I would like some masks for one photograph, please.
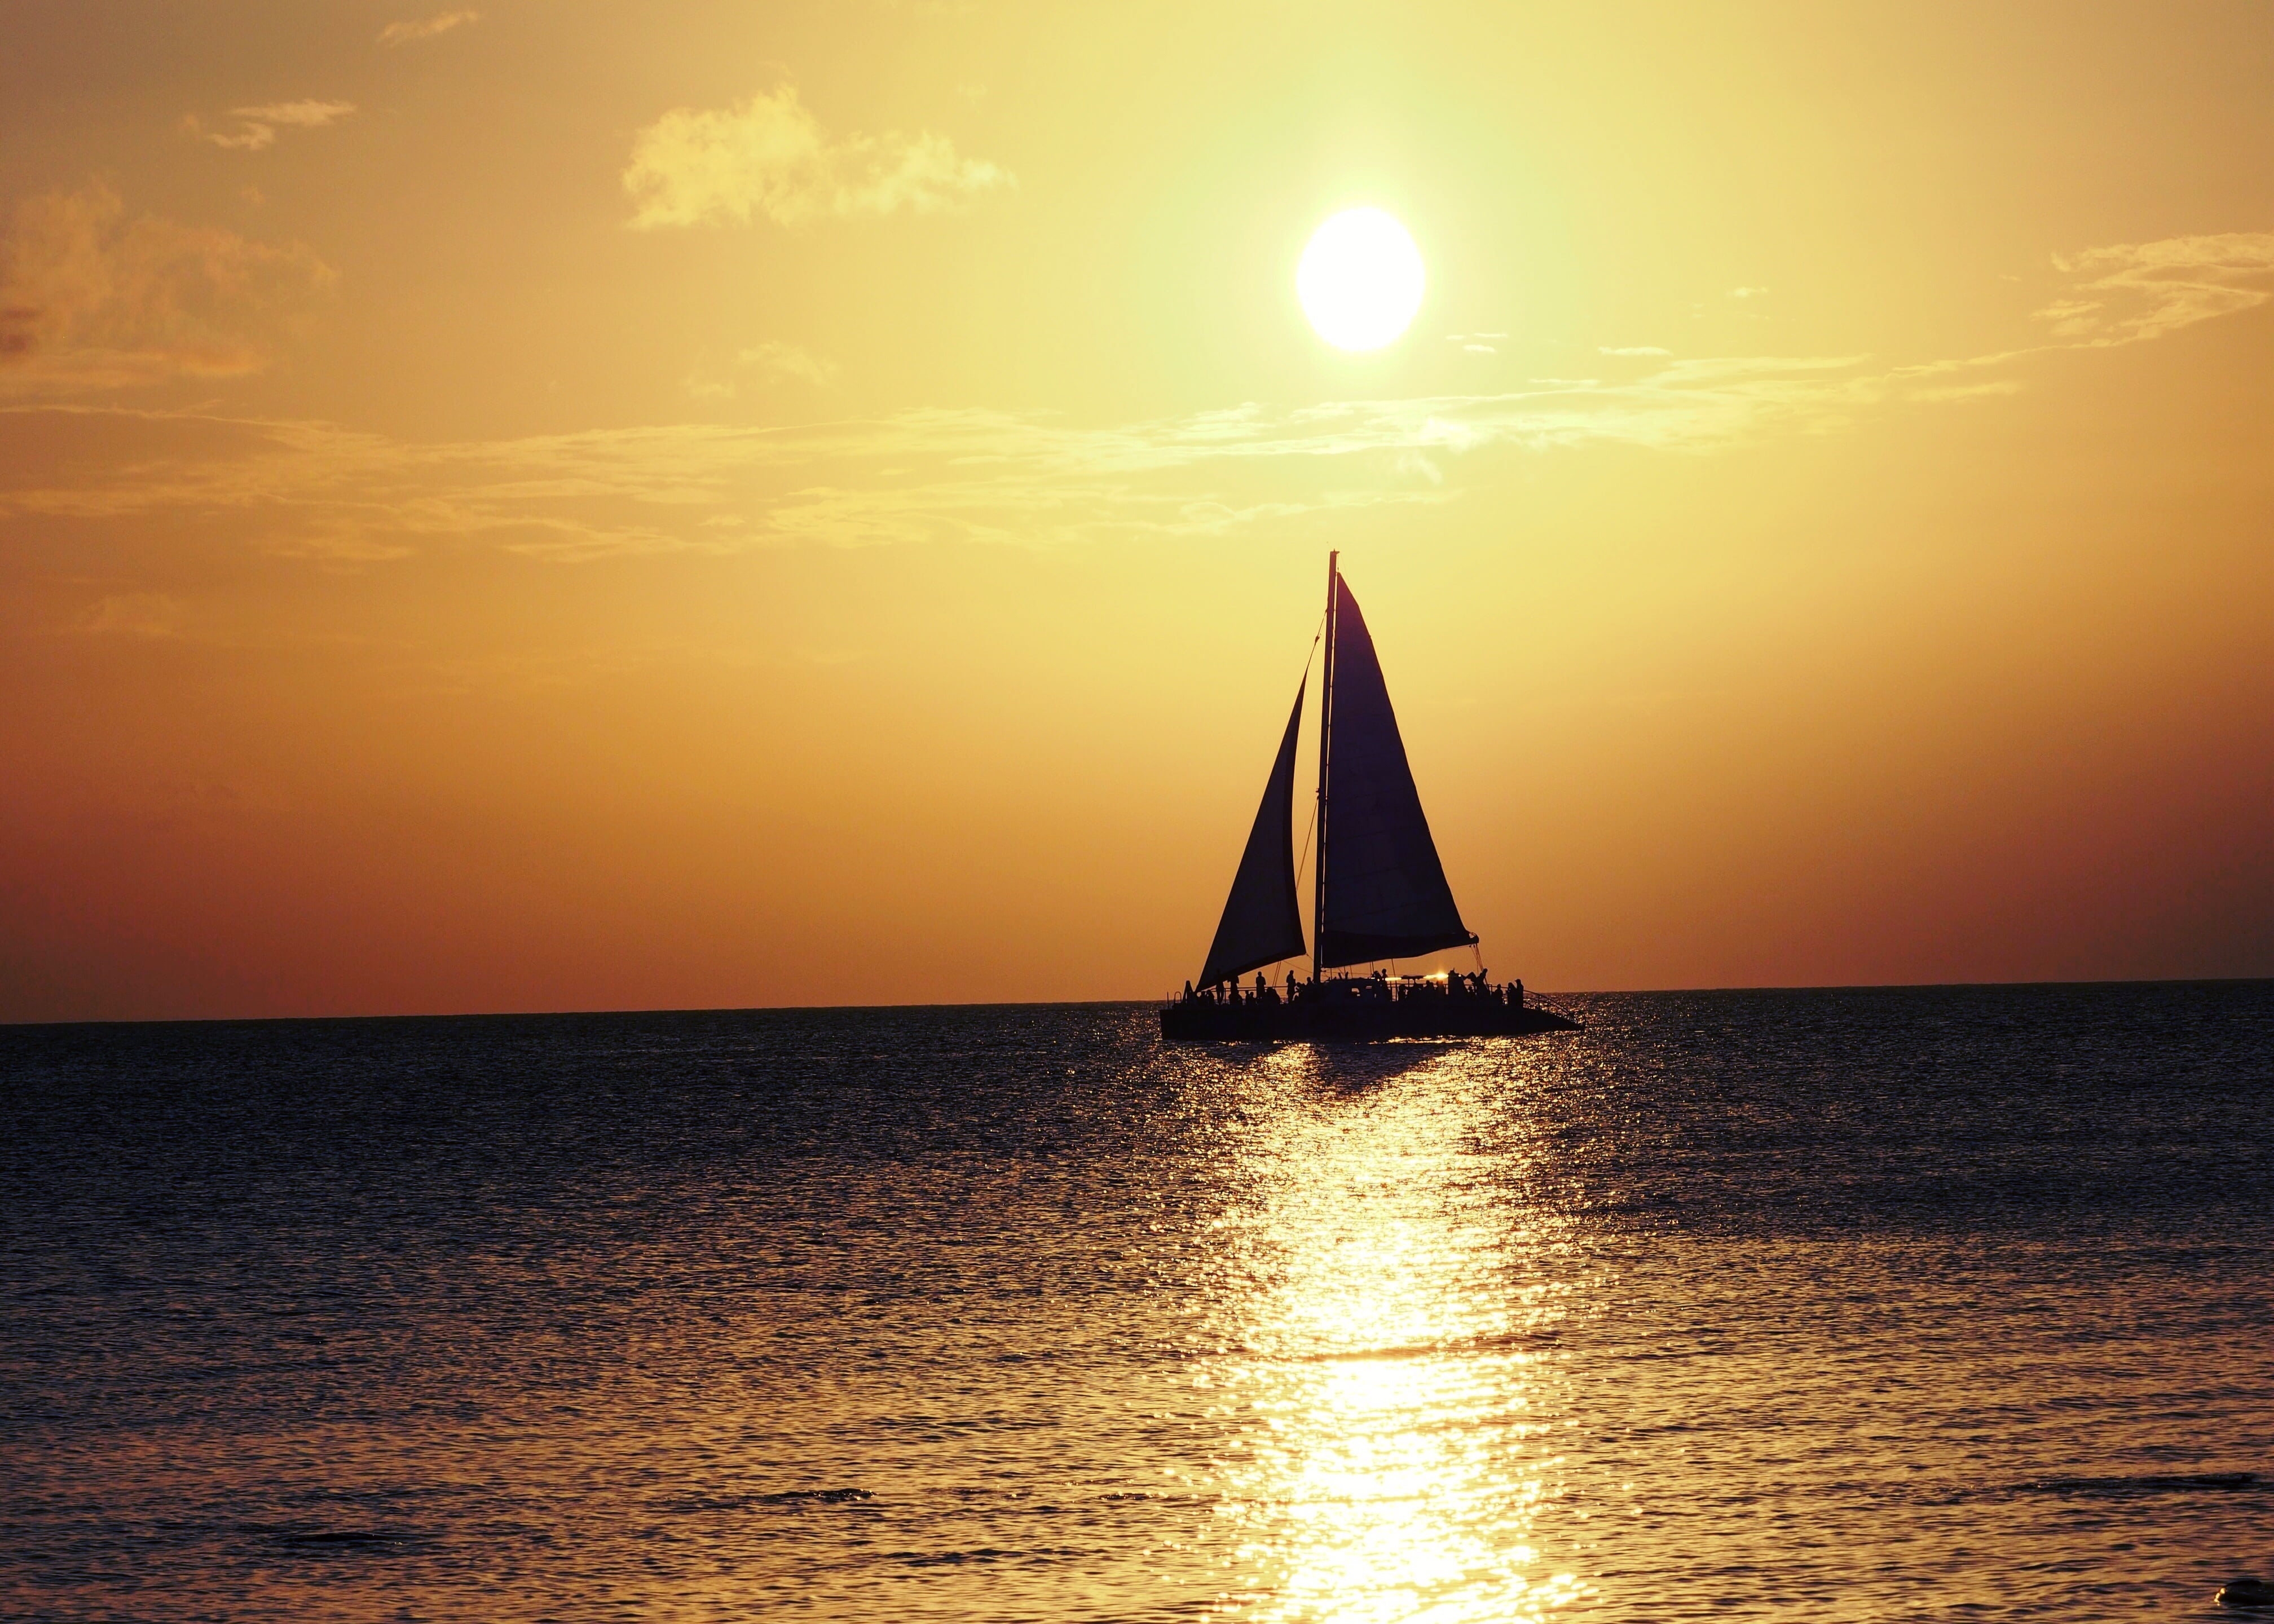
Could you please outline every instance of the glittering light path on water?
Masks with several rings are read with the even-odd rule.
[[[1191,1485],[1214,1500],[1229,1538],[1221,1606],[1227,1616],[1257,1620],[1539,1620],[1584,1595],[1583,1579],[1547,1560],[1532,1542],[1539,1510],[1560,1491],[1555,1432],[1570,1409],[1555,1335],[1575,1288],[1558,1225],[1509,1199],[1523,1144],[1504,1145],[1506,1106],[1486,1103],[1510,1086],[1510,1044],[1392,1050],[1394,1072],[1371,1083],[1341,1075],[1310,1047],[1284,1049],[1246,1075],[1247,1118],[1268,1125],[1244,1144],[1235,1185],[1244,1199],[1213,1222],[1221,1252],[1193,1382],[1213,1394],[1226,1438]]]

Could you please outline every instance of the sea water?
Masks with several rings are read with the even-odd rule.
[[[2274,1567],[2274,983],[1576,996],[1580,1035],[1343,1048],[1163,1045],[1145,1006],[859,1010],[38,1028],[0,1030],[0,1614],[51,1620],[1864,1620],[2208,1618],[2220,1582]]]

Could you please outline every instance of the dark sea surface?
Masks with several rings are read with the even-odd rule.
[[[2274,982],[1585,996],[1577,1036],[1340,1048],[1162,1045],[1148,1006],[855,1010],[0,1029],[0,1615],[38,1620],[1986,1620],[2211,1619],[2219,1583],[2274,1567]]]

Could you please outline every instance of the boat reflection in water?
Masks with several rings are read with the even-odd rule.
[[[1209,1541],[1224,1567],[1219,1604],[1225,1616],[1261,1620],[1533,1620],[1584,1598],[1590,1587],[1534,1546],[1538,1516],[1560,1492],[1556,1427],[1570,1406],[1554,1330],[1570,1308],[1571,1282],[1558,1274],[1569,1241],[1511,1201],[1510,1126],[1487,1101],[1507,1089],[1510,1042],[1456,1047],[1408,1046],[1358,1052],[1290,1046],[1257,1065],[1253,1138],[1236,1183],[1248,1199],[1217,1220],[1224,1250],[1194,1384],[1211,1389],[1222,1447],[1191,1485],[1233,1524]]]

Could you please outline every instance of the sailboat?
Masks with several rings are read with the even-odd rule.
[[[1479,944],[1459,914],[1420,803],[1375,650],[1358,605],[1330,553],[1319,712],[1319,763],[1309,981],[1288,972],[1284,992],[1259,973],[1252,990],[1241,988],[1239,977],[1306,955],[1292,831],[1296,756],[1308,673],[1299,688],[1201,976],[1161,1008],[1161,1030],[1167,1039],[1347,1039],[1502,1034],[1576,1029],[1574,1021],[1526,1001],[1521,981],[1495,986],[1482,969],[1416,976],[1396,974],[1396,964]],[[1367,975],[1329,974],[1362,965],[1374,967]]]

